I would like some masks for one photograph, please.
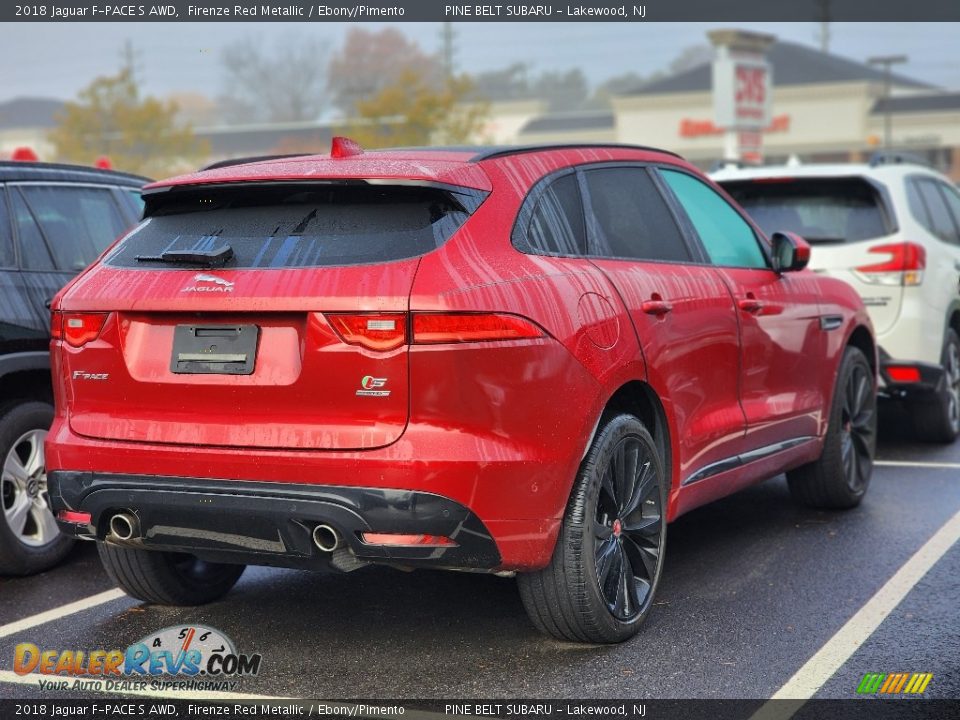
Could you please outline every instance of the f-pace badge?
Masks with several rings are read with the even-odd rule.
[[[361,388],[356,391],[356,396],[369,397],[388,397],[392,391],[381,389],[387,384],[387,378],[378,378],[368,375],[361,379]]]
[[[235,283],[211,274],[205,273],[197,273],[192,280],[198,283],[212,283],[212,285],[194,285],[185,287],[181,292],[232,292],[234,288]]]

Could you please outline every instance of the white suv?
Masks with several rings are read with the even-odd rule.
[[[938,442],[954,442],[960,429],[960,193],[946,177],[899,155],[879,154],[868,164],[809,165],[720,169],[711,176],[726,189],[768,234],[782,229],[797,232],[813,245],[810,269],[847,281],[859,292],[870,314],[880,346],[882,394],[905,405],[920,438]]]

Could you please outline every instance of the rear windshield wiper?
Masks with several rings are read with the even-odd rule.
[[[157,262],[173,264],[197,264],[207,266],[222,266],[234,256],[234,251],[228,243],[212,250],[177,250],[165,251],[159,255],[152,256],[144,255],[138,255],[134,258],[139,262]]]

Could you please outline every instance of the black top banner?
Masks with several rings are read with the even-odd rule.
[[[815,0],[648,0],[635,4],[609,0],[593,0],[585,3],[549,2],[537,4],[497,3],[458,3],[439,0],[324,0],[318,2],[255,2],[248,0],[233,2],[204,0],[122,4],[110,4],[85,0],[58,0],[54,2],[4,4],[0,8],[0,21],[11,22],[218,22],[345,22],[665,22],[692,21],[715,22],[820,22],[869,21],[892,22],[929,21],[941,22],[960,21],[960,2],[953,0],[834,0],[828,3]]]

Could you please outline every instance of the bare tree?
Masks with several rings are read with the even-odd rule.
[[[524,99],[540,99],[546,101],[550,110],[555,111],[575,110],[583,106],[586,101],[588,93],[588,85],[585,75],[578,67],[565,70],[547,70],[533,76],[525,63],[515,63],[504,68],[478,74],[473,78],[474,96],[490,101]]]
[[[714,57],[714,50],[711,46],[704,44],[699,44],[686,47],[680,53],[668,66],[668,74],[678,74],[694,68],[712,61]]]
[[[362,28],[350,28],[343,45],[331,56],[329,67],[329,88],[333,104],[345,117],[356,115],[358,104],[376,96],[386,88],[394,86],[405,73],[415,73],[429,87],[436,90],[442,89],[444,78],[444,68],[438,57],[424,52],[416,42],[397,29],[388,27],[380,30],[369,30]]]
[[[224,92],[220,99],[228,123],[303,121],[316,120],[327,107],[327,59],[330,49],[329,44],[316,37],[295,34],[282,37],[270,50],[265,49],[259,41],[251,38],[239,40],[227,46],[221,55],[224,74]]]

